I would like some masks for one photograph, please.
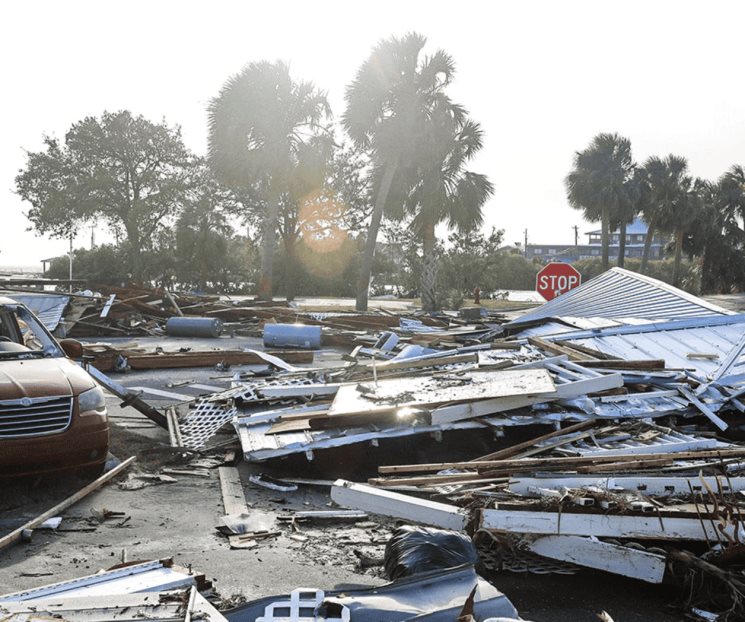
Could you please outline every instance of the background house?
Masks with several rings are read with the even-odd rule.
[[[601,257],[602,251],[601,229],[586,232],[588,239],[587,244],[528,244],[526,248],[526,255],[528,259],[537,258],[547,261],[558,259],[570,263],[579,259]],[[642,257],[643,251],[648,231],[646,223],[641,219],[637,218],[631,224],[627,226],[626,235],[625,257]],[[650,259],[654,260],[663,258],[664,249],[667,239],[655,233],[650,249]],[[611,257],[618,256],[620,237],[620,231],[616,230],[611,235],[609,253]]]

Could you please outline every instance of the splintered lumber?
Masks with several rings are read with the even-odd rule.
[[[27,530],[32,530],[38,527],[50,518],[59,514],[102,486],[104,484],[115,477],[127,468],[135,461],[136,457],[132,456],[98,478],[80,490],[40,515],[32,519],[26,523],[0,539],[0,550],[18,542],[22,539],[23,532]]]
[[[331,499],[340,506],[360,510],[371,513],[433,526],[461,531],[465,529],[468,518],[461,509],[455,506],[423,499],[389,491],[382,490],[363,484],[354,483],[343,479],[336,480],[331,489]]]
[[[628,455],[621,455],[614,453],[610,455],[597,454],[588,456],[514,459],[510,460],[472,461],[388,466],[380,466],[378,470],[382,474],[409,473],[435,473],[447,469],[468,469],[489,472],[504,470],[510,470],[516,472],[523,470],[557,470],[565,468],[603,463],[624,462],[639,462],[640,457],[643,461],[666,459],[684,460],[689,459],[719,459],[745,456],[745,448],[691,451],[671,453],[648,453],[640,456],[633,453],[634,448],[630,446]]]
[[[539,538],[527,544],[529,550],[544,557],[613,573],[619,575],[638,579],[649,583],[658,584],[662,582],[666,566],[666,556],[657,553],[600,541],[595,538],[563,535],[552,535]]]
[[[551,354],[558,355],[567,355],[570,360],[585,362],[588,358],[587,354],[578,351],[567,345],[560,345],[539,337],[528,337],[528,343],[545,351]]]
[[[520,443],[511,446],[493,453],[475,459],[475,461],[483,461],[498,460],[511,457],[526,449],[533,448],[543,441],[560,436],[571,434],[575,432],[582,431],[594,426],[597,423],[593,420],[589,420],[566,427],[566,428],[555,430],[551,432],[527,441]]]

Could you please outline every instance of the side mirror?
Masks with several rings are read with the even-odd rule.
[[[78,341],[74,339],[62,339],[59,343],[66,356],[72,359],[78,359],[82,358],[83,354],[83,348],[82,344]]]

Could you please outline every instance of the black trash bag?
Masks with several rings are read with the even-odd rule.
[[[415,526],[404,526],[396,529],[386,545],[384,561],[386,575],[390,581],[424,572],[451,568],[466,564],[476,564],[479,560],[477,551],[472,541],[467,536],[455,531]]]

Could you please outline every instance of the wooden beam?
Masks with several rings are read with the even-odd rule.
[[[667,540],[717,541],[722,536],[713,522],[692,518],[662,517],[653,512],[642,516],[616,515],[583,512],[572,513],[565,511],[561,512],[482,509],[480,513],[479,525],[481,529],[505,531],[519,533],[553,535],[574,535],[588,537],[602,537]],[[730,524],[723,527],[724,532],[732,536],[736,527]]]
[[[122,400],[123,405],[132,406],[162,428],[168,430],[168,421],[166,416],[140,398],[138,394],[131,391],[122,385],[111,379],[93,366],[87,366],[86,370],[99,384],[118,397]]]
[[[331,489],[331,496],[332,500],[343,507],[356,509],[371,513],[439,527],[461,531],[465,529],[468,519],[464,511],[456,506],[430,501],[414,497],[340,479],[335,482]]]
[[[552,489],[566,488],[568,489],[594,487],[613,492],[620,490],[639,492],[652,497],[690,496],[691,492],[707,494],[703,482],[713,490],[727,494],[745,490],[745,477],[706,476],[684,477],[651,475],[603,476],[597,477],[556,474],[552,477],[518,477],[510,480],[509,487],[511,492],[525,496],[532,496],[531,490],[539,488]]]
[[[249,510],[246,501],[243,487],[238,469],[231,466],[220,466],[219,472],[221,491],[224,507],[225,515],[239,516],[243,514],[248,514]]]
[[[545,351],[551,354],[558,355],[564,355],[568,356],[570,360],[579,361],[585,361],[588,359],[588,355],[578,352],[570,347],[568,347],[554,343],[539,337],[528,337],[528,343]]]
[[[0,550],[18,542],[22,539],[23,532],[27,530],[33,530],[50,518],[62,512],[96,490],[130,466],[134,462],[136,458],[132,456],[98,478],[77,492],[38,516],[32,519],[0,539]]]
[[[487,471],[511,469],[515,471],[548,469],[557,470],[562,467],[588,465],[596,463],[629,462],[638,462],[640,456],[633,454],[634,448],[630,447],[628,455],[601,455],[549,458],[533,458],[509,460],[475,461],[386,466],[382,466],[378,469],[381,474],[410,473],[434,473],[446,469],[472,469],[482,471]],[[676,460],[737,457],[745,456],[745,448],[725,449],[678,452],[673,454],[667,453],[651,453],[641,456],[644,460],[667,459],[673,458]]]
[[[126,357],[131,369],[165,369],[214,366],[218,363],[233,365],[265,364],[264,359],[254,353],[232,350],[220,351],[194,352],[154,354],[134,354]],[[313,351],[301,351],[289,350],[287,351],[275,351],[268,353],[282,358],[285,362],[296,363],[313,363]]]
[[[665,573],[667,556],[600,541],[594,538],[562,535],[552,535],[539,538],[527,544],[529,550],[541,556],[636,579],[655,584],[661,583]]]
[[[583,366],[588,368],[607,369],[655,371],[665,369],[666,364],[664,359],[652,359],[630,360],[619,360],[586,360],[582,362]]]

